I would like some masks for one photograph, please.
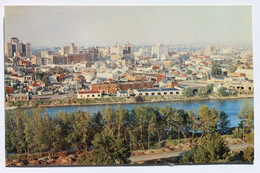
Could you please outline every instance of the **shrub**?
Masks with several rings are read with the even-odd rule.
[[[250,132],[248,135],[247,134],[245,138],[246,142],[252,143],[250,144],[254,144],[254,132]]]
[[[239,128],[237,128],[231,132],[233,133],[232,138],[238,138],[243,139],[243,129]]]
[[[243,152],[243,161],[249,162],[253,162],[254,160],[254,148],[252,147],[247,147]]]

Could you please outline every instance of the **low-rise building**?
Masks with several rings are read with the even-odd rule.
[[[117,97],[128,97],[129,95],[130,94],[126,91],[117,91]]]
[[[97,91],[80,91],[77,93],[77,97],[78,99],[91,98],[101,98],[102,94],[101,92]]]
[[[29,94],[28,93],[24,94],[25,93],[18,93],[20,94],[16,94],[8,95],[7,93],[6,99],[7,97],[7,101],[29,101]]]
[[[38,90],[38,95],[42,96],[49,95],[53,95],[54,93],[52,89],[43,89],[39,91]]]
[[[156,96],[160,95],[164,96],[169,95],[180,95],[182,94],[182,90],[177,89],[173,88],[165,88],[163,89],[146,89],[134,90],[134,92],[136,95],[137,96]]]

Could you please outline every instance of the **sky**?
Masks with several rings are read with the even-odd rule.
[[[169,44],[167,45],[182,44],[210,43],[217,44],[252,44],[252,15],[250,6],[5,6],[4,28],[5,32],[5,41],[7,41],[12,37],[16,37],[23,42],[30,42],[33,47],[44,47],[65,46],[72,42],[79,46],[106,46],[113,45],[117,43],[122,44],[128,41],[135,45],[151,45],[159,43]]]

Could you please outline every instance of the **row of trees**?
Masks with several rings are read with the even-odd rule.
[[[54,152],[71,150],[75,150],[80,153],[84,152],[88,156],[85,163],[107,164],[122,163],[126,163],[128,158],[132,151],[140,149],[148,149],[166,139],[183,138],[189,138],[193,139],[200,130],[203,138],[209,131],[216,131],[218,128],[223,131],[229,127],[229,121],[228,117],[223,111],[219,112],[214,108],[210,108],[205,105],[200,105],[198,110],[188,111],[180,109],[172,108],[168,106],[161,108],[154,106],[144,105],[146,106],[138,106],[129,111],[119,106],[116,110],[109,107],[104,108],[101,112],[97,112],[90,116],[88,112],[76,111],[69,113],[61,111],[52,116],[45,110],[39,108],[32,111],[24,110],[11,110],[6,112],[5,124],[6,130],[6,153],[31,153],[36,152],[41,156],[43,152]]]

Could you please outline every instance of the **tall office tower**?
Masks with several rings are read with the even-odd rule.
[[[129,55],[133,54],[133,47],[132,49],[133,45],[128,42],[129,43],[124,44],[123,49],[123,54],[125,55]]]
[[[72,54],[76,54],[77,48],[76,46],[75,48],[75,43],[70,43],[69,49],[69,53]]]
[[[9,57],[13,57],[15,54],[19,54],[20,56],[24,56],[31,57],[32,55],[31,48],[31,44],[29,43],[25,43],[19,42],[19,39],[15,37],[13,37],[9,40],[10,41],[5,43],[5,56]]]
[[[168,54],[169,50],[168,46],[166,46],[161,43],[159,44],[158,44],[154,46],[152,46],[152,54],[154,58],[160,58],[164,56],[168,57]]]
[[[217,53],[217,48],[212,44],[208,46],[207,46],[205,50],[205,53],[203,54],[208,55],[216,55]]]
[[[69,54],[70,52],[69,46],[64,46],[66,47],[61,47],[61,55]]]
[[[61,47],[61,49],[60,53],[62,56],[65,55],[72,54],[76,54],[77,52],[77,46],[76,48],[75,43],[70,43],[70,45],[68,46]]]

